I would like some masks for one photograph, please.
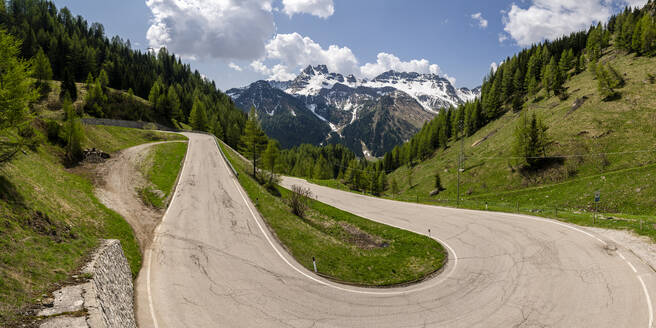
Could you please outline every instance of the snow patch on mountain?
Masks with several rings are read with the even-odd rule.
[[[347,89],[369,88],[375,90],[375,95],[380,96],[388,95],[392,89],[404,92],[414,98],[427,112],[436,113],[441,109],[452,106],[456,107],[460,104],[473,100],[480,96],[480,88],[471,90],[466,88],[456,89],[448,79],[435,74],[425,74],[390,71],[384,73],[371,80],[364,79],[360,80],[352,75],[344,76],[338,73],[329,72],[325,65],[309,66],[305,69],[292,81],[269,81],[270,85],[296,97],[310,97],[323,95],[330,104],[350,112],[353,108],[349,101],[348,94],[353,92]]]

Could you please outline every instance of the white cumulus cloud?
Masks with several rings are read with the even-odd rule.
[[[280,80],[289,80],[281,77],[290,77],[301,68],[311,65],[325,64],[330,71],[348,74],[357,73],[359,69],[357,60],[350,48],[331,45],[325,49],[319,44],[308,37],[304,37],[297,33],[289,34],[278,34],[266,44],[266,54],[263,59],[279,62],[276,66],[269,68],[260,60],[251,63],[251,67],[256,71],[269,76],[273,79]]]
[[[157,49],[166,47],[173,52],[188,58],[216,58],[239,59],[255,59],[261,57],[265,52],[265,45],[275,32],[272,10],[272,0],[147,0],[146,4],[150,9],[153,16],[147,35],[150,46]]]
[[[471,16],[472,19],[476,20],[479,26],[479,27],[484,29],[487,28],[488,24],[488,21],[483,17],[481,12],[473,14]]]
[[[241,72],[243,69],[238,65],[232,62],[231,61],[228,65],[231,69]]]
[[[291,17],[295,14],[300,14],[304,13],[309,14],[323,18],[327,18],[333,15],[334,11],[334,5],[333,0],[282,0],[283,6],[283,12]]]
[[[590,25],[596,22],[605,22],[613,13],[616,8],[627,5],[634,6],[644,5],[648,0],[533,0],[530,6],[525,9],[513,4],[504,17],[505,30],[511,38],[515,40],[519,46],[527,46],[545,40],[552,40],[576,31],[587,29]]]
[[[387,71],[392,70],[403,72],[415,72],[425,74],[425,73],[438,74],[440,73],[440,67],[436,64],[432,64],[426,59],[403,61],[398,57],[392,54],[386,53],[378,53],[376,63],[367,63],[360,68],[361,75],[367,78],[372,78]]]
[[[376,62],[359,65],[359,61],[350,48],[336,45],[331,45],[325,48],[310,38],[296,33],[278,34],[266,44],[266,55],[250,63],[251,70],[266,76],[269,79],[283,81],[294,79],[300,70],[310,65],[314,66],[322,64],[326,65],[329,71],[344,74],[353,74],[357,76],[371,79],[385,72],[392,70],[402,72],[415,72],[423,74],[429,73],[438,75],[441,71],[439,65],[430,63],[427,59],[416,59],[405,61],[392,54],[382,52],[378,54]],[[455,83],[455,79],[446,75],[442,75],[447,78]]]

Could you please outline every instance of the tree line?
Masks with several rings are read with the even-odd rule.
[[[557,96],[564,100],[568,95],[564,85],[567,80],[589,69],[597,81],[600,97],[605,101],[613,100],[620,94],[616,91],[625,84],[621,73],[610,64],[598,62],[606,50],[612,43],[619,49],[641,56],[656,56],[656,4],[651,0],[641,9],[627,8],[621,13],[610,18],[608,23],[591,26],[587,31],[576,32],[552,41],[545,41],[527,48],[512,57],[506,58],[497,70],[491,70],[484,79],[481,98],[459,106],[444,109],[432,120],[424,124],[421,130],[406,143],[396,147],[377,161],[367,161],[353,157],[332,156],[332,151],[324,150],[335,146],[317,147],[306,145],[286,151],[288,157],[305,159],[288,161],[286,174],[317,179],[329,177],[332,172],[332,178],[340,180],[353,189],[375,192],[380,189],[396,189],[397,181],[386,182],[386,175],[404,165],[412,166],[433,156],[437,150],[447,148],[461,138],[470,136],[508,111],[521,112],[526,102],[546,96]],[[515,138],[512,153],[520,158],[519,165],[530,170],[544,163],[538,158],[547,156],[552,141],[547,133],[548,128],[538,116],[534,114],[518,123],[515,132]],[[442,189],[439,174],[436,174],[436,190]],[[385,183],[373,182],[382,177]]]
[[[125,41],[117,36],[110,39],[105,36],[104,27],[97,23],[89,24],[82,16],[75,16],[66,8],[58,10],[53,2],[44,0],[12,0],[2,3],[0,10],[0,26],[21,41],[19,56],[25,60],[34,58],[40,81],[53,79],[62,81],[62,98],[67,97],[74,101],[77,97],[76,83],[84,83],[88,86],[96,86],[89,82],[99,79],[107,100],[96,96],[98,106],[91,108],[89,114],[94,116],[133,120],[155,121],[170,126],[188,124],[196,129],[220,134],[232,146],[237,146],[246,121],[246,115],[234,105],[230,97],[218,90],[214,82],[206,79],[197,71],[192,71],[188,64],[183,64],[180,58],[162,48],[156,53],[133,50],[129,40]],[[107,88],[125,91],[133,95],[149,100],[152,106],[133,106],[131,110],[118,110],[115,105],[113,110],[107,110],[114,100],[123,101],[113,94]]]

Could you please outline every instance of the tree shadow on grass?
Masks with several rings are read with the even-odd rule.
[[[11,204],[15,205],[24,206],[25,202],[23,197],[16,188],[14,184],[4,176],[3,177],[2,172],[0,169],[0,201],[4,201]]]

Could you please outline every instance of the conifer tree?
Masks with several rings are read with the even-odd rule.
[[[109,85],[109,77],[107,73],[104,69],[101,69],[97,79],[99,82],[103,90],[107,90],[106,89]]]
[[[384,192],[387,188],[387,176],[385,172],[383,171],[378,174],[378,185],[379,191],[380,193]]]
[[[199,99],[195,99],[192,108],[190,115],[189,122],[192,128],[197,131],[207,131],[209,126],[208,125],[208,121],[205,104]]]
[[[50,62],[48,58],[40,47],[38,52],[34,59],[33,65],[34,77],[38,80],[39,84],[43,84],[44,81],[51,80],[53,76],[52,68]]]
[[[74,164],[82,160],[83,153],[82,146],[82,141],[84,134],[81,122],[74,109],[69,99],[65,98],[63,108],[66,114],[65,128],[66,138],[66,158],[70,164]]]
[[[94,81],[95,81],[91,72],[89,72],[85,81],[85,85],[87,90],[89,90],[93,87]]]
[[[216,137],[222,140],[225,138],[223,127],[220,120],[217,119],[215,122],[213,129],[213,131],[212,131]]]
[[[31,74],[29,63],[19,57],[20,42],[12,36],[1,30],[0,31],[0,70],[3,74],[0,74],[0,133],[9,128],[17,127],[23,125],[29,116],[28,108],[30,103],[37,99],[37,94],[33,87],[33,81],[29,77]],[[4,142],[0,144],[0,163],[8,162],[11,158],[21,150],[21,143],[16,144]]]
[[[183,115],[179,98],[177,93],[174,87],[169,87],[167,95],[167,103],[169,107],[169,113],[170,111],[169,117],[176,120],[182,120]]]
[[[396,178],[392,178],[391,184],[390,189],[391,187],[391,191],[394,196],[398,195],[399,191],[399,187]]]
[[[73,101],[77,100],[77,90],[75,82],[74,77],[69,68],[64,71],[63,80],[61,86],[60,99],[64,99],[68,98],[69,100]]]
[[[315,179],[322,180],[326,180],[334,177],[332,175],[332,170],[329,165],[329,164],[323,155],[320,155],[314,166],[313,171],[313,178]]]
[[[269,172],[269,183],[273,182],[276,172],[276,167],[277,161],[280,155],[280,152],[277,140],[270,139],[268,142],[267,147],[263,155],[263,164]]]
[[[257,177],[257,167],[262,153],[268,145],[268,139],[261,127],[256,114],[255,108],[252,107],[244,130],[244,134],[242,137],[243,151],[251,161],[253,166],[253,177]],[[204,112],[204,106],[198,106],[195,112]],[[201,104],[197,99],[196,103]],[[197,107],[195,103],[194,107]]]
[[[541,163],[543,158],[546,154],[549,146],[551,142],[547,134],[547,127],[542,121],[538,119],[534,112],[530,121],[529,122],[525,116],[523,121],[518,124],[515,130],[515,141],[513,147],[514,156],[521,158],[518,163],[524,167],[533,169],[538,167]]]

